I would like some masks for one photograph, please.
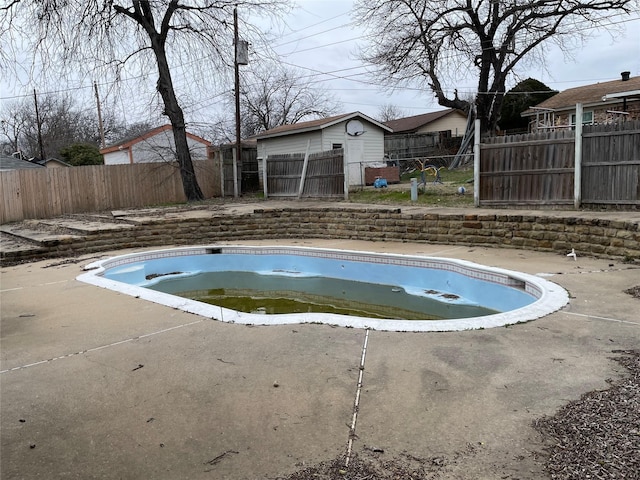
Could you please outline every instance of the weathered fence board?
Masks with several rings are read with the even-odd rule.
[[[640,121],[633,122],[617,123],[595,127],[586,127],[583,135],[582,188],[582,203],[590,204],[640,205]]]
[[[2,203],[0,207],[0,223],[15,221],[32,218],[50,218],[58,215],[171,203],[180,203],[186,201],[177,165],[165,163],[147,163],[145,164],[59,168],[26,169],[0,172],[0,183],[2,187]],[[206,198],[220,196],[220,168],[213,160],[194,161],[194,167],[199,184]]]
[[[314,153],[309,156],[309,163],[307,169],[304,187],[302,195],[306,197],[323,197],[342,196],[344,193],[344,153],[342,149],[330,150],[332,151]]]
[[[433,154],[434,150],[439,144],[439,134],[430,133],[428,134],[405,134],[385,135],[384,142],[384,151],[393,159],[409,159],[417,157],[425,157]]]
[[[480,202],[485,205],[498,204],[570,204],[573,200],[573,179],[574,131],[559,131],[543,134],[539,133],[488,138],[481,146],[480,175]]]
[[[302,196],[307,197],[336,197],[344,195],[344,152],[342,148],[328,151],[310,154],[304,181]],[[266,162],[267,195],[277,197],[292,197],[298,195],[304,166],[304,154],[286,154],[269,156]]]
[[[259,176],[257,154],[256,147],[243,146],[241,160],[236,166],[236,177],[238,184],[238,195],[246,193],[259,191]],[[223,177],[224,187],[223,196],[234,196],[234,181],[233,168],[235,152],[235,147],[226,145],[220,148],[220,153],[223,163]]]
[[[551,132],[488,138],[481,143],[479,201],[480,205],[498,205],[502,206],[519,205],[568,205],[574,203],[575,155],[575,132],[571,130],[559,130]],[[640,121],[603,125],[585,126],[582,137],[581,186],[581,202],[586,205],[640,205]]]

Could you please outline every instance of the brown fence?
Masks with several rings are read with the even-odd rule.
[[[594,127],[585,127],[582,138],[582,172],[581,179],[583,204],[600,204],[635,205],[640,206],[640,120],[632,122],[616,123]]]
[[[271,155],[266,159],[266,173],[267,185],[266,194],[270,196],[289,197],[295,196],[312,197],[336,197],[344,195],[344,152],[342,148],[328,151],[310,154],[305,169],[305,154],[293,154]],[[303,189],[300,193],[300,185],[303,181]]]
[[[2,202],[0,206],[0,223],[37,218],[50,218],[59,215],[173,203],[180,203],[186,201],[179,172],[177,165],[166,163],[147,163],[143,164],[105,166],[89,166],[62,168],[24,169],[0,172],[0,183],[2,187]],[[220,196],[220,167],[213,160],[193,161],[199,184],[206,198]]]
[[[225,145],[219,149],[223,164],[222,172],[223,178],[222,182],[223,188],[222,196],[228,196],[241,195],[245,193],[250,193],[260,191],[259,175],[257,156],[257,150],[255,146],[249,146],[243,145],[241,149],[242,154],[240,162],[236,164],[236,175],[233,174],[233,170],[235,151],[235,146]],[[234,181],[238,181],[238,187],[234,190]]]
[[[580,140],[582,147],[581,161],[576,163],[576,144],[575,131],[568,129],[542,133],[486,138],[480,146],[480,168],[476,175],[479,179],[478,192],[478,205],[523,206],[562,206],[579,204],[590,205],[640,205],[640,186],[638,182],[640,167],[640,121],[607,125],[585,126]],[[582,179],[576,190],[575,178]],[[580,168],[579,174],[576,178],[576,165]]]

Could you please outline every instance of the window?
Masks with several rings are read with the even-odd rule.
[[[342,148],[342,144],[340,143],[333,143],[332,145],[332,149],[340,149]]]
[[[582,124],[593,124],[594,122],[594,112],[592,111],[584,111],[582,117]],[[570,124],[575,126],[576,122],[576,114],[574,113],[570,115]]]

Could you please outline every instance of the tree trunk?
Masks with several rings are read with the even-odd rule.
[[[187,201],[196,201],[203,200],[204,196],[197,181],[187,139],[185,122],[183,112],[179,105],[176,97],[166,56],[164,49],[164,43],[160,42],[152,42],[152,47],[157,59],[159,76],[157,84],[157,90],[161,94],[165,108],[163,113],[168,116],[171,124],[175,143],[177,160],[179,167],[184,191]]]

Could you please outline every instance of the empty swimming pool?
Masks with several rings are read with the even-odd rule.
[[[88,265],[79,280],[210,318],[227,322],[262,325],[290,323],[324,323],[351,327],[398,331],[445,331],[495,327],[539,318],[563,307],[569,301],[566,291],[557,285],[539,277],[453,259],[301,247],[208,246],[159,250],[120,256]],[[269,295],[279,298],[286,296],[303,303],[303,312],[279,313],[265,301]],[[226,297],[245,298],[249,303],[244,310],[233,303],[225,303]],[[314,311],[309,304],[322,304],[321,297],[329,298],[329,307]],[[209,303],[193,300],[204,297]],[[377,309],[367,308],[374,304],[381,306]],[[319,284],[324,285],[321,290],[314,290]],[[190,298],[177,297],[176,293]]]

